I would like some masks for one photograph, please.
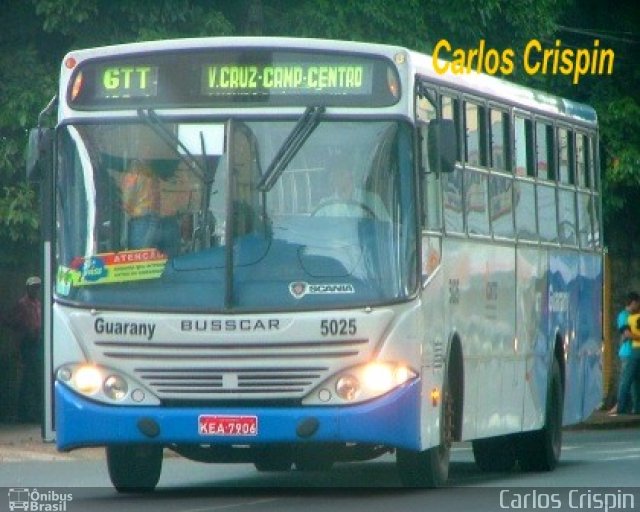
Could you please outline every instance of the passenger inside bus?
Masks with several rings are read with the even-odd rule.
[[[125,173],[111,173],[121,192],[121,200],[122,206],[128,217],[127,249],[155,248],[165,253],[170,257],[178,254],[183,236],[182,220],[188,221],[188,215],[197,210],[200,202],[201,186],[195,175],[183,166],[178,166],[176,162],[162,162],[167,169],[161,170],[153,144],[144,138],[140,142],[137,158],[134,159]]]

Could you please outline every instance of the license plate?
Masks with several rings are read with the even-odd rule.
[[[220,415],[200,415],[198,419],[199,427],[199,434],[203,436],[256,436],[258,433],[258,420],[257,416],[242,416]]]

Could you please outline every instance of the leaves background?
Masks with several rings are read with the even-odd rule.
[[[613,76],[584,77],[576,87],[567,76],[525,75],[516,61],[516,73],[507,78],[595,106],[601,122],[601,153],[604,197],[605,239],[611,253],[630,254],[639,251],[640,222],[628,222],[637,216],[640,193],[640,65],[640,9],[635,2],[610,2],[595,0],[379,0],[4,0],[0,18],[0,227],[1,260],[5,262],[37,255],[38,227],[37,190],[29,187],[24,181],[24,153],[29,127],[35,126],[38,114],[55,93],[61,58],[71,49],[127,42],[167,38],[238,35],[272,35],[333,38],[395,44],[430,53],[438,39],[448,39],[453,47],[475,48],[483,38],[488,48],[513,48],[519,57],[527,41],[535,38],[552,47],[557,38],[566,46],[591,48],[596,38],[616,52]]]

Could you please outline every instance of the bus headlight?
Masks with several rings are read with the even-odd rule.
[[[121,400],[125,398],[128,392],[128,387],[127,383],[125,379],[118,375],[110,375],[104,380],[103,389],[104,393],[110,398],[117,401]]]
[[[56,373],[58,382],[67,386],[76,392],[97,401],[110,404],[117,403],[123,405],[159,405],[159,399],[144,386],[132,378],[121,373],[108,368],[90,364],[69,364],[59,367]]]
[[[71,381],[76,389],[81,393],[89,396],[97,393],[101,386],[102,377],[98,368],[91,366],[82,366],[72,375],[72,379]]]
[[[351,375],[346,375],[339,378],[336,383],[335,387],[337,395],[341,398],[346,401],[354,401],[359,395],[361,390],[359,380],[355,377]]]
[[[396,363],[378,362],[374,362],[350,368],[337,374],[324,382],[308,395],[302,402],[306,405],[332,405],[356,403],[372,399],[387,393],[393,389],[403,385],[417,377],[417,373],[406,365]]]

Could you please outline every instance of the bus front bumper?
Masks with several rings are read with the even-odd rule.
[[[83,447],[133,443],[176,444],[213,444],[226,445],[313,442],[322,443],[364,443],[416,450],[420,448],[420,380],[416,379],[374,400],[356,405],[337,407],[268,407],[264,406],[230,407],[203,406],[199,407],[144,407],[107,405],[86,399],[59,382],[55,382],[56,440],[58,450],[65,451]],[[257,432],[247,435],[224,435],[203,432],[201,416],[214,417],[255,417]]]

